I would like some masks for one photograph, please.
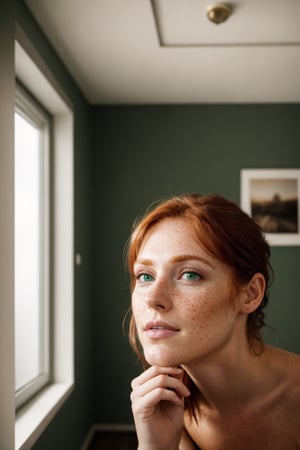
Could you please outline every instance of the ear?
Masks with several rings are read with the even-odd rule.
[[[242,297],[241,302],[241,312],[245,314],[249,314],[257,309],[262,301],[265,293],[266,284],[264,276],[260,273],[256,273],[243,289]]]

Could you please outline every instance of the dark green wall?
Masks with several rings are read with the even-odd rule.
[[[133,221],[153,201],[160,197],[185,191],[217,192],[239,202],[239,177],[241,168],[277,168],[300,167],[299,138],[300,105],[244,106],[190,106],[90,107],[21,0],[17,0],[16,18],[74,104],[75,132],[74,136],[75,148],[75,250],[82,253],[83,265],[75,270],[75,390],[35,445],[33,450],[78,449],[93,422],[132,422],[129,398],[131,378],[141,370],[122,330],[122,322],[130,301],[127,278],[123,262],[123,249]],[[267,338],[270,342],[300,353],[300,344],[296,324],[300,309],[297,299],[299,295],[298,269],[300,261],[300,248],[274,248],[272,259],[276,275],[268,317],[269,323],[277,330],[277,334],[268,334]]]
[[[240,194],[240,168],[285,168],[300,167],[300,105],[247,105],[243,106],[131,106],[93,107],[93,176],[94,280],[96,311],[94,324],[96,335],[96,419],[101,422],[130,422],[131,418],[129,401],[130,379],[140,370],[121,330],[122,319],[130,300],[129,292],[123,264],[123,249],[133,221],[153,201],[161,197],[186,191],[196,191],[204,193],[218,193],[238,202]],[[300,247],[294,248],[274,248],[272,259],[276,275],[267,320],[277,330],[277,334],[268,334],[267,341],[300,353],[300,337],[297,324],[300,313],[299,286]]]
[[[82,254],[82,266],[75,268],[74,292],[75,298],[74,310],[75,324],[75,389],[48,427],[34,446],[34,450],[51,450],[55,449],[72,450],[79,449],[87,433],[93,422],[94,413],[93,408],[93,358],[92,321],[93,312],[92,307],[91,280],[91,183],[90,178],[91,168],[90,115],[91,109],[66,69],[50,45],[25,6],[23,0],[17,0],[16,20],[24,31],[72,102],[74,107],[74,187],[75,191],[74,202],[74,217],[75,251]]]

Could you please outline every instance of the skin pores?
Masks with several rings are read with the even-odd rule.
[[[140,340],[147,362],[152,365],[167,366],[189,365],[212,358],[221,353],[234,346],[238,349],[240,334],[244,333],[246,316],[239,313],[239,299],[232,300],[231,270],[221,262],[207,253],[197,238],[194,231],[188,221],[182,218],[172,218],[163,220],[149,231],[138,254],[134,267],[135,285],[132,296],[132,307]]]

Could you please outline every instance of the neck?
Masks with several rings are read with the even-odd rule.
[[[251,350],[247,342],[242,343],[238,342],[235,348],[226,349],[221,352],[221,354],[208,357],[184,366],[183,367],[186,372],[201,393],[202,404],[209,408],[221,411],[225,409],[236,408],[240,405],[245,405],[258,396],[259,392],[263,392],[266,381],[266,373],[265,354],[257,355]]]

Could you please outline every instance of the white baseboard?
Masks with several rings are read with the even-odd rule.
[[[135,432],[135,428],[134,424],[125,424],[105,423],[102,423],[98,424],[94,424],[90,429],[87,435],[81,448],[81,450],[88,450],[90,444],[95,433],[99,431],[110,432]]]

